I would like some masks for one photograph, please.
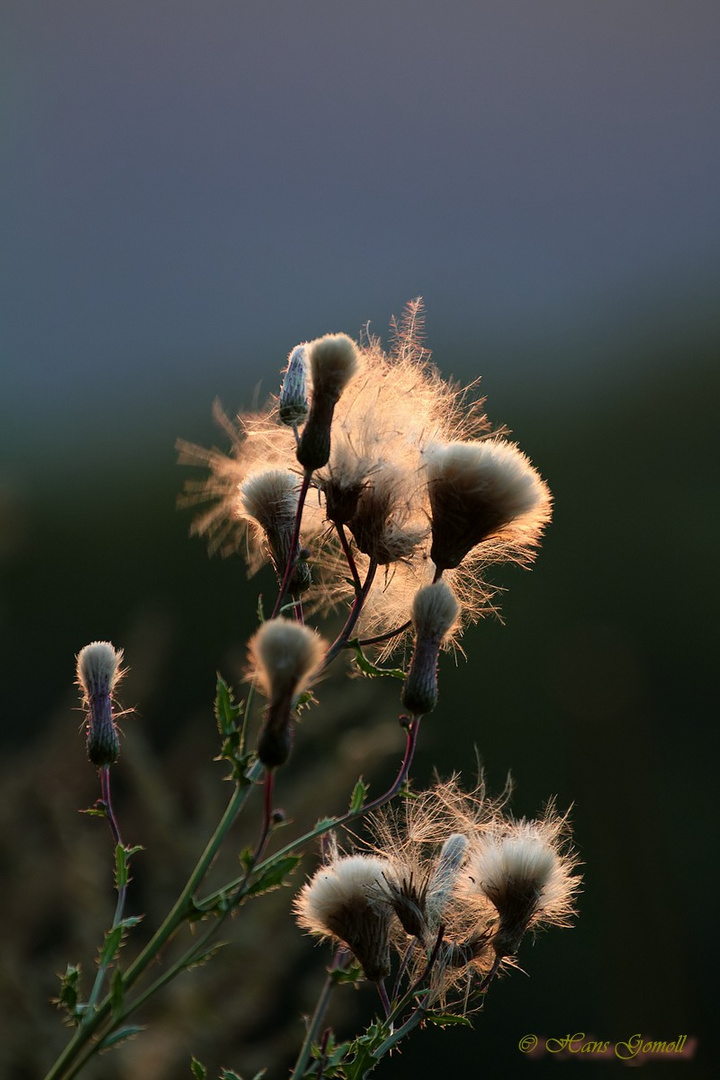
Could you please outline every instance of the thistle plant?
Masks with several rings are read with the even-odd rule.
[[[233,419],[217,414],[232,443],[229,454],[180,442],[180,461],[207,469],[204,479],[187,482],[184,503],[199,508],[192,527],[215,551],[244,553],[251,575],[269,561],[278,583],[272,607],[248,642],[245,692],[241,701],[219,676],[214,710],[232,790],[225,812],[165,918],[138,950],[132,940],[141,915],[125,913],[132,896],[128,866],[140,849],[124,845],[109,791],[121,749],[113,696],[121,673],[122,652],[106,641],[82,648],[76,664],[86,717],[88,759],[99,772],[100,797],[93,811],[108,820],[115,851],[117,905],[89,988],[78,963],[68,965],[57,1000],[74,1032],[46,1079],[65,1080],[80,1074],[91,1057],[142,1031],[143,1006],[177,976],[211,957],[220,927],[272,888],[293,887],[286,909],[301,930],[330,945],[327,974],[291,1076],[359,1080],[373,1072],[414,1029],[428,1023],[468,1023],[501,973],[511,970],[527,934],[547,925],[566,926],[572,919],[579,880],[567,819],[550,801],[537,820],[513,819],[505,797],[489,799],[482,783],[465,792],[456,777],[416,792],[409,777],[422,723],[439,705],[439,656],[458,646],[465,627],[496,608],[488,568],[501,561],[532,562],[552,507],[548,488],[535,468],[503,432],[492,431],[473,387],[462,389],[444,381],[421,343],[421,303],[411,303],[389,355],[374,337],[360,343],[337,333],[292,348],[277,396],[263,410]],[[391,787],[378,795],[360,778],[349,795],[349,809],[278,845],[275,832],[286,819],[276,804],[277,784],[296,766],[291,750],[302,737],[325,679],[342,658],[365,677],[397,679],[404,756]],[[377,1008],[362,1032],[336,1034],[325,1021],[330,998],[361,979],[376,985]],[[207,875],[219,850],[232,846],[231,827],[255,802],[260,823],[255,843],[239,852],[239,872],[210,890]],[[293,875],[302,857],[321,859],[302,885]],[[188,1066],[199,1080],[208,1072],[195,1058]],[[186,925],[196,929],[189,945],[178,933]]]

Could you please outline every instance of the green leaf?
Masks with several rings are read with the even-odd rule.
[[[71,1019],[77,1023],[82,1016],[85,1010],[80,1004],[79,998],[81,969],[80,965],[74,965],[68,964],[65,973],[59,976],[60,980],[60,991],[58,997],[53,999],[53,1003],[60,1009],[66,1010]]]
[[[472,1022],[465,1016],[445,1013],[440,1014],[426,1013],[426,1020],[440,1027],[446,1027],[456,1025],[464,1026],[472,1028]]]
[[[106,1036],[98,1045],[98,1050],[103,1051],[127,1039],[131,1038],[144,1031],[146,1027],[140,1026],[128,1026]]]
[[[290,855],[279,859],[270,863],[255,881],[249,887],[246,895],[259,895],[281,886],[285,883],[285,879],[295,868],[301,860],[301,856]]]
[[[239,731],[244,711],[244,703],[236,704],[234,698],[234,694],[231,688],[218,672],[216,684],[216,695],[214,710],[220,736],[228,736]]]
[[[219,1075],[219,1080],[242,1080],[242,1078],[236,1071],[229,1069],[222,1068]]]
[[[191,1063],[191,1071],[195,1080],[206,1080],[207,1076],[207,1069],[193,1056]]]
[[[129,871],[129,864],[131,857],[140,851],[144,850],[142,845],[129,846],[118,844],[115,851],[116,867],[116,886],[118,891],[123,887],[127,886],[130,880]]]
[[[361,776],[355,786],[352,793],[350,802],[349,811],[353,813],[359,812],[363,807],[367,793],[369,789],[369,784],[365,784]]]
[[[375,665],[366,657],[356,639],[351,644],[355,654],[355,661],[360,671],[367,677],[377,677],[386,676],[402,680],[404,681],[407,677],[406,673],[401,669],[385,668],[381,668]]]

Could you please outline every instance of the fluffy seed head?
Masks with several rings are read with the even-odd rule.
[[[283,617],[278,617],[263,624],[252,638],[248,647],[252,673],[256,676],[263,692],[272,700],[294,696],[306,689],[321,663],[326,650],[326,644],[316,632],[305,626]]]
[[[282,580],[291,551],[298,497],[299,484],[296,476],[286,470],[273,469],[252,474],[239,488],[239,500],[245,514],[260,528],[267,544],[277,576]],[[306,563],[299,560],[296,564],[290,586],[291,593],[309,587],[311,579],[310,570]]]
[[[118,732],[113,717],[112,694],[124,672],[121,667],[123,656],[122,650],[116,650],[110,642],[94,642],[81,649],[77,657],[76,671],[78,684],[83,693],[83,704],[87,711],[87,754],[90,761],[98,767],[108,766],[117,761],[120,748]]]
[[[358,369],[358,357],[356,345],[346,334],[327,334],[307,345],[308,358],[311,374],[313,399],[318,396],[327,397],[337,401],[346,385]]]
[[[550,498],[548,489],[525,455],[514,445],[502,439],[493,438],[478,442],[457,442],[429,447],[426,453],[428,488],[432,517],[433,540],[431,557],[439,570],[456,568],[475,545],[494,537],[516,543],[519,549],[533,546],[550,515]]]
[[[500,914],[500,924],[492,943],[496,953],[500,957],[516,954],[524,934],[530,927],[542,924],[567,925],[574,913],[573,901],[580,885],[580,878],[573,872],[577,864],[576,856],[567,850],[563,837],[567,822],[550,811],[542,821],[499,822],[495,827],[479,837],[469,859],[468,876],[474,887],[488,898]]]
[[[345,943],[358,959],[367,978],[374,981],[384,978],[390,972],[389,943],[390,910],[383,899],[383,888],[389,865],[388,860],[366,855],[355,855],[336,858],[318,870],[297,896],[293,907],[299,925],[311,933],[320,937],[336,939]]]
[[[94,695],[100,693],[111,694],[124,673],[122,669],[123,651],[115,649],[111,642],[103,641],[95,641],[83,647],[78,654],[76,667],[78,684],[83,690],[86,702]]]
[[[441,642],[452,629],[460,613],[460,606],[450,586],[442,579],[418,590],[413,601],[412,622],[416,638]]]

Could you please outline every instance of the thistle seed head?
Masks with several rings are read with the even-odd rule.
[[[566,819],[557,817],[550,809],[544,819],[538,821],[498,822],[494,827],[478,837],[469,858],[467,873],[473,889],[481,892],[499,912],[500,920],[492,943],[497,957],[515,955],[526,930],[543,924],[568,925],[574,912],[573,902],[580,886],[580,878],[575,873],[577,858],[564,841]]]
[[[274,469],[252,474],[241,486],[239,492],[240,503],[247,516],[262,530],[277,577],[282,581],[287,563],[290,558],[298,500],[299,486],[298,478],[292,473],[285,470]],[[311,572],[306,562],[298,559],[298,550],[291,553],[296,562],[290,585],[290,592],[300,592],[311,585]]]
[[[428,491],[432,520],[432,540],[431,557],[439,571],[456,568],[473,547],[493,537],[499,537],[522,548],[533,547],[550,516],[550,497],[548,489],[525,455],[514,445],[502,439],[494,438],[475,443],[459,442],[432,445],[426,452]]]
[[[312,381],[312,396],[309,414],[297,447],[297,459],[306,471],[311,472],[326,465],[330,456],[331,444],[331,429],[335,407],[346,385],[358,369],[358,357],[356,345],[346,334],[325,335],[308,345],[308,356]]]
[[[434,709],[438,696],[437,675],[438,655],[443,641],[452,629],[459,615],[459,605],[449,585],[440,580],[419,590],[413,602],[412,619],[415,635],[414,651],[402,693],[402,701],[405,708],[415,716],[425,715]]]
[[[113,692],[124,673],[121,667],[123,656],[122,650],[118,650],[109,642],[98,641],[83,647],[78,654],[76,666],[77,682],[82,691],[82,702],[87,711],[86,729],[87,733],[86,749],[89,760],[98,767],[109,766],[117,761],[120,748],[119,737],[113,714]]]
[[[389,936],[391,912],[383,897],[384,876],[390,867],[386,859],[365,855],[341,856],[321,867],[296,897],[294,911],[299,925],[313,935],[340,940],[351,950],[361,965],[367,978],[372,981],[379,981],[390,973]]]

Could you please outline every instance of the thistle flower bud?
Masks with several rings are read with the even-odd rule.
[[[468,847],[468,839],[464,834],[453,833],[443,843],[438,860],[427,887],[427,904],[429,920],[434,927],[442,923],[446,907],[454,889],[459,871],[466,858]]]
[[[111,643],[98,641],[83,647],[77,656],[77,682],[83,693],[83,705],[87,710],[87,754],[90,761],[98,767],[109,766],[117,761],[119,754],[119,737],[113,715],[112,695],[115,687],[124,673],[120,667],[123,657],[122,650],[116,650]]]
[[[285,763],[289,755],[292,741],[292,710],[295,699],[308,687],[322,660],[327,647],[318,634],[299,623],[280,617],[263,624],[251,640],[248,647],[252,670],[263,692],[269,699],[265,718],[258,740],[257,751],[260,761],[269,769]]]
[[[493,904],[500,916],[499,925],[491,943],[499,958],[516,954],[525,932],[532,926],[543,922],[566,926],[573,912],[572,901],[579,887],[579,878],[571,873],[576,864],[576,857],[559,849],[558,840],[566,821],[549,815],[544,821],[506,823],[504,829],[499,826],[489,835],[482,837],[470,860],[468,874],[475,885]]]
[[[283,470],[270,470],[253,474],[240,487],[240,502],[246,513],[263,531],[278,580],[282,582],[288,560],[292,557],[296,561],[289,587],[289,592],[298,593],[309,587],[312,582],[310,568],[304,560],[300,559],[298,547],[291,553],[298,499],[298,480],[294,474]]]
[[[292,426],[303,422],[308,415],[308,403],[306,389],[305,345],[298,345],[290,353],[278,401],[280,422],[286,425]]]
[[[320,868],[296,897],[294,911],[299,925],[311,933],[323,938],[333,938],[342,942],[350,949],[360,963],[367,978],[372,981],[380,981],[390,973],[389,936],[391,912],[383,898],[385,878],[390,866],[389,861],[373,856],[356,855],[340,857]]]
[[[459,615],[460,607],[450,587],[444,581],[440,580],[419,590],[415,595],[412,611],[412,621],[415,634],[414,652],[402,694],[403,705],[412,714],[418,716],[432,712],[437,702],[438,693],[437,682],[437,670],[438,654],[444,639],[451,630]]]
[[[432,513],[432,540],[431,557],[439,571],[456,568],[472,548],[491,537],[500,535],[522,548],[536,543],[541,530],[549,518],[550,498],[548,489],[525,455],[514,445],[499,438],[473,443],[457,442],[429,447],[426,455],[429,499]],[[515,528],[504,535],[511,525]]]
[[[308,345],[308,356],[312,378],[312,396],[309,414],[297,447],[297,459],[306,470],[313,471],[327,464],[330,454],[330,433],[335,407],[345,386],[355,373],[358,366],[357,350],[354,342],[344,334],[324,336]]]

